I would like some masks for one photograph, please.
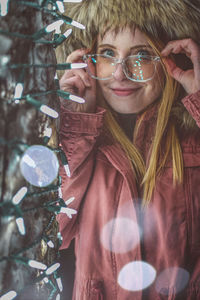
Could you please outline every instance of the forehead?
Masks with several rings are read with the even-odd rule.
[[[103,36],[99,35],[98,38],[98,46],[102,44],[110,44],[117,47],[119,46],[121,47],[126,46],[126,47],[130,46],[130,47],[138,45],[149,45],[147,38],[144,33],[141,32],[138,28],[134,27],[131,28],[129,27],[119,29],[115,30],[113,29],[106,31],[104,35]]]

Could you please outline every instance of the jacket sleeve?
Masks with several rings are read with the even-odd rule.
[[[78,212],[70,218],[65,214],[61,213],[57,215],[57,220],[59,224],[59,229],[63,239],[60,250],[68,247],[71,241],[77,234],[79,224],[78,223],[80,207],[92,175],[94,164],[95,148],[96,142],[102,130],[105,110],[101,108],[98,108],[96,113],[83,113],[71,112],[62,107],[61,111],[60,124],[60,142],[63,150],[67,156],[70,172],[70,177],[67,176],[63,166],[60,167],[60,174],[62,178],[62,183],[61,187],[62,191],[62,197],[64,201],[74,196],[74,199],[68,207],[74,209]]]
[[[200,127],[200,91],[197,92],[189,95],[184,98],[183,97],[182,103],[183,103],[185,107],[191,115],[196,122],[197,126]]]

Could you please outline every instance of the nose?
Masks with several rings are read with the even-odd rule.
[[[119,81],[123,81],[123,80],[127,79],[125,74],[124,73],[123,68],[121,63],[117,63],[115,71],[113,75],[114,78]]]

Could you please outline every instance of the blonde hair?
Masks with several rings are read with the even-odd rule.
[[[83,31],[79,29],[73,28],[73,33],[68,40],[56,49],[57,60],[61,63],[65,61],[67,56],[74,50],[82,47],[91,48],[95,39],[99,35],[104,35],[106,31],[113,29],[117,31],[126,26],[133,28],[137,27],[147,36],[149,43],[156,53],[160,56],[160,51],[164,45],[170,40],[190,37],[197,40],[199,36],[199,10],[192,6],[188,0],[167,1],[147,0],[100,0],[84,0],[79,4],[68,4],[66,11],[68,16],[77,21],[86,25],[86,30]],[[177,123],[172,117],[172,112],[176,99],[180,97],[181,93],[179,84],[170,77],[162,61],[161,61],[165,77],[165,81],[161,98],[158,104],[158,112],[155,130],[150,151],[149,161],[145,162],[140,152],[131,142],[118,124],[115,114],[102,98],[101,103],[107,110],[105,121],[105,125],[113,138],[120,144],[133,167],[133,172],[139,182],[143,187],[143,203],[146,204],[151,200],[156,183],[156,179],[161,173],[166,165],[168,159],[171,159],[173,170],[173,184],[180,184],[183,180],[183,161],[181,149],[177,131]],[[141,116],[136,125],[134,132],[136,137],[143,120],[145,112]],[[64,32],[69,26],[63,26],[62,31]],[[190,22],[192,15],[195,22]],[[188,116],[190,114],[184,113]]]
[[[160,101],[154,137],[152,142],[150,159],[147,163],[146,170],[143,179],[142,183],[144,187],[143,199],[143,203],[146,204],[150,202],[156,182],[156,178],[159,176],[166,164],[168,158],[172,158],[173,178],[173,184],[182,183],[183,177],[183,159],[179,139],[177,134],[176,125],[173,119],[170,118],[170,115],[174,101],[177,99],[178,90],[179,88],[177,83],[166,73],[166,81],[165,86],[162,97]]]
[[[166,164],[168,159],[172,158],[173,176],[173,184],[181,183],[183,179],[183,163],[182,152],[176,130],[176,125],[174,121],[170,116],[173,104],[179,95],[179,84],[171,77],[169,75],[164,64],[161,59],[161,62],[165,76],[165,81],[161,98],[159,101],[159,105],[155,131],[150,151],[150,156],[149,161],[145,162],[139,151],[129,139],[116,120],[115,114],[112,110],[106,103],[104,99],[100,99],[100,105],[106,108],[107,111],[105,121],[105,125],[114,139],[119,143],[126,154],[132,165],[134,174],[137,180],[143,187],[143,205],[147,205],[150,201],[155,187],[157,175],[159,176]],[[161,41],[154,42],[152,38],[146,35],[148,42],[157,55],[161,55],[160,50],[163,46]],[[135,139],[142,123],[145,111],[141,116],[136,125],[134,132]]]

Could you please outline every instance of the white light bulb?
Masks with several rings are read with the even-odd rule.
[[[8,12],[8,1],[10,0],[0,0],[0,15],[2,16],[6,16]]]
[[[69,199],[65,201],[65,204],[68,205],[72,202],[74,201],[75,197],[70,197]]]
[[[14,196],[12,199],[12,203],[15,205],[18,205],[24,197],[26,194],[28,190],[27,187],[22,187]]]
[[[47,268],[48,267],[44,264],[40,262],[34,260],[30,260],[29,259],[28,264],[30,267],[42,270],[46,270]]]
[[[21,235],[25,235],[26,232],[23,218],[21,217],[17,218],[16,219],[16,223],[19,231]]]
[[[58,118],[59,115],[58,114],[56,111],[46,105],[41,105],[40,110],[42,112],[48,115],[49,116],[54,118]]]
[[[14,299],[17,295],[18,294],[14,291],[9,291],[9,292],[0,297],[0,300],[10,300]]]
[[[60,13],[64,13],[65,11],[64,5],[62,1],[56,1],[57,6]]]
[[[50,33],[51,32],[55,30],[61,29],[60,28],[60,26],[63,25],[64,21],[62,20],[58,20],[52,23],[46,27],[46,32]]]
[[[85,29],[85,26],[84,25],[79,23],[79,22],[73,20],[71,24],[72,25],[80,29]]]
[[[65,166],[64,164],[64,168],[66,173],[69,178],[71,175],[70,171],[69,166],[67,163]]]
[[[62,191],[60,186],[58,189],[58,194],[59,198],[62,198]]]
[[[61,293],[63,291],[63,287],[62,282],[60,277],[56,279],[56,281],[60,291]]]
[[[23,162],[25,163],[30,167],[35,168],[36,166],[36,165],[33,159],[27,154],[26,153],[23,157]]]
[[[71,95],[70,94],[69,99],[78,103],[82,103],[80,104],[85,103],[85,100],[83,98],[73,95]]]
[[[85,63],[72,63],[71,65],[71,69],[76,69],[83,68],[87,67],[87,64]]]
[[[72,32],[72,29],[68,29],[66,32],[65,31],[63,35],[67,38]]]
[[[56,80],[58,80],[58,76],[56,72],[54,78]]]
[[[17,83],[15,89],[14,95],[14,99],[17,99],[22,97],[23,89],[23,84],[21,83]]]
[[[49,281],[48,277],[44,277],[43,281],[46,283],[50,282]]]
[[[52,134],[52,128],[46,128],[44,132],[44,136],[48,136],[46,137],[50,138]]]
[[[77,211],[74,209],[66,207],[61,207],[60,212],[61,213],[63,213],[68,214],[66,215],[70,218],[72,218],[73,213],[74,214],[77,214]]]
[[[60,300],[60,294],[57,294],[56,299],[56,300]]]
[[[60,263],[56,263],[54,264],[47,269],[46,271],[46,275],[49,275],[56,271],[60,266]]]
[[[47,243],[47,244],[50,248],[54,248],[54,245],[52,241],[50,239]]]
[[[57,238],[61,240],[63,240],[62,236],[60,232],[57,233]]]
[[[1,57],[1,64],[2,66],[6,65],[9,61],[10,60],[10,56],[8,55],[3,55],[5,56]]]

